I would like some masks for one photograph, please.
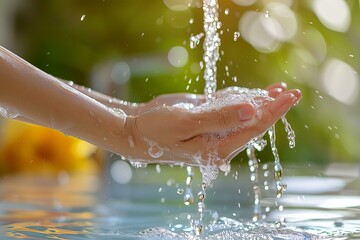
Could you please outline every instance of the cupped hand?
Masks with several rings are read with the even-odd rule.
[[[298,102],[301,97],[300,91],[295,89],[291,90],[286,90],[285,84],[276,84],[267,88],[270,97],[275,99],[269,102],[264,103],[261,117],[257,117],[256,110],[252,104],[248,103],[242,103],[231,105],[227,105],[209,110],[196,112],[172,106],[171,105],[185,99],[195,104],[200,104],[204,102],[202,97],[188,98],[189,94],[161,97],[150,102],[148,106],[143,106],[146,111],[141,111],[136,115],[128,117],[126,127],[126,131],[128,135],[130,150],[126,157],[132,160],[155,162],[174,163],[174,164],[183,163],[191,165],[204,164],[208,161],[210,154],[213,159],[214,164],[220,165],[231,160],[238,152],[244,148],[249,141],[264,133],[294,105]]]
[[[146,103],[135,104],[127,103],[124,110],[124,101],[119,100],[114,98],[111,102],[111,104],[107,103],[108,106],[113,107],[118,107],[123,109],[127,114],[131,115],[135,115],[143,113],[153,108],[160,106],[172,106],[180,103],[191,104],[194,106],[198,106],[206,102],[204,95],[199,94],[181,93],[174,93],[170,94],[164,94],[157,97]],[[287,87],[285,83],[277,83],[270,86],[266,89],[269,93],[269,97],[275,97],[282,92],[286,90]],[[217,92],[217,96],[221,96],[223,92],[230,88],[226,88]]]

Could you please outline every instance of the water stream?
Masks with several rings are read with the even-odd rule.
[[[219,18],[219,4],[217,0],[203,0],[203,20],[204,32],[190,37],[190,48],[194,48],[200,43],[200,39],[205,36],[203,47],[204,51],[203,60],[205,64],[204,75],[205,84],[204,91],[205,98],[207,103],[212,106],[217,105],[213,103],[217,100],[217,95],[216,91],[217,85],[217,63],[219,59],[219,50],[221,43],[219,32],[221,25]],[[267,216],[262,216],[261,205],[261,191],[259,185],[259,163],[255,153],[257,151],[262,151],[266,145],[266,141],[260,137],[249,142],[247,146],[247,153],[249,160],[249,167],[251,172],[250,179],[253,185],[254,199],[254,215],[252,219],[255,222]],[[200,170],[202,174],[202,179],[201,190],[198,194],[199,201],[198,204],[199,219],[196,223],[192,222],[192,227],[195,234],[198,235],[202,234],[204,227],[202,222],[205,209],[206,190],[210,183],[214,182],[218,171],[217,167],[210,167],[217,159],[216,147],[214,151],[207,160],[208,164],[204,166],[200,164]],[[272,126],[268,131],[271,148],[274,156],[274,177],[276,181],[276,197],[280,198],[287,187],[281,183],[283,172],[278,152],[275,143],[276,139],[275,132],[275,126]],[[272,100],[267,94],[267,92],[259,89],[234,88],[229,92],[241,95],[245,101],[257,102],[255,99],[268,100]],[[284,117],[282,119],[287,133],[290,147],[295,147],[295,135],[290,125]],[[188,184],[188,178],[193,179],[193,172],[188,169],[187,188],[191,188]],[[284,217],[275,223],[279,226],[284,224]],[[237,34],[234,32],[234,41],[237,40]],[[258,105],[255,102],[255,107],[261,107],[261,101]],[[261,108],[257,110],[261,113]],[[190,201],[185,201],[186,205]],[[225,101],[227,104],[231,101]],[[192,192],[190,189],[186,191]],[[209,181],[209,174],[211,178]]]

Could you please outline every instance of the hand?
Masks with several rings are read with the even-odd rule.
[[[114,98],[112,99],[111,104],[106,101],[104,101],[108,103],[106,105],[113,108],[120,108],[124,110],[127,114],[131,115],[135,115],[143,113],[152,108],[159,106],[172,106],[179,103],[184,103],[191,104],[194,106],[198,106],[205,103],[205,99],[204,95],[199,94],[181,93],[175,93],[173,94],[164,94],[157,97],[146,103],[140,103],[140,104],[125,102],[121,100]],[[267,88],[270,97],[275,97],[287,88],[285,83],[277,83],[272,85]],[[216,93],[219,98],[228,88],[220,90]],[[124,108],[124,103],[126,104]]]
[[[166,105],[167,101],[174,98],[164,97],[159,99],[164,101],[165,106],[157,105],[160,101],[156,99],[148,103],[150,107],[144,106],[147,110],[140,113],[134,116],[128,117],[126,127],[129,139],[129,147],[132,149],[126,157],[134,160],[138,159],[154,162],[178,163],[182,162],[186,164],[195,165],[199,164],[194,159],[194,155],[204,163],[208,160],[208,153],[213,154],[216,150],[217,154],[214,163],[220,165],[231,160],[236,154],[243,149],[250,140],[262,134],[280,118],[301,98],[301,94],[299,90],[291,90],[287,91],[285,86],[281,84],[276,84],[268,87],[269,95],[275,99],[264,106],[262,117],[258,119],[255,115],[255,110],[253,105],[248,103],[242,103],[202,112],[192,112],[187,110]]]
[[[171,106],[179,102],[192,103],[195,107],[204,103],[204,96],[187,94],[173,94],[158,97],[148,103],[136,105],[123,104],[121,100],[113,99],[106,95],[74,86],[70,86],[33,66],[14,54],[0,46],[0,85],[5,87],[0,87],[0,99],[1,107],[16,114],[17,119],[53,128],[124,156],[131,160],[142,160],[150,162],[163,162],[182,163],[195,165],[207,161],[212,154],[212,163],[219,165],[230,160],[235,154],[243,149],[250,140],[262,134],[289,110],[301,97],[300,91],[296,90],[286,91],[286,87],[280,84],[273,85],[268,88],[269,94],[273,99],[261,102],[262,117],[258,116],[252,103],[245,102],[199,111],[193,111]],[[120,107],[119,111],[112,110],[112,104]],[[220,99],[227,90],[218,91]]]

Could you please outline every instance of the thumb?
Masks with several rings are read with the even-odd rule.
[[[232,129],[241,125],[247,122],[253,118],[255,114],[254,106],[252,104],[244,103],[242,104],[227,106],[209,111],[196,113],[195,114],[199,124],[198,130],[195,135],[200,134],[212,132],[220,132]]]

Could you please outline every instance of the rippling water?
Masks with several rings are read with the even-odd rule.
[[[246,167],[234,168],[227,177],[221,176],[208,191],[207,211],[204,220],[206,224],[205,234],[200,238],[194,238],[188,220],[197,217],[196,204],[189,206],[183,204],[183,192],[178,189],[184,189],[185,170],[178,167],[161,167],[161,173],[153,167],[142,169],[133,169],[133,177],[130,183],[123,185],[114,183],[108,176],[96,176],[82,175],[72,176],[64,181],[63,176],[59,178],[32,176],[14,176],[2,177],[0,184],[0,239],[176,239],[360,239],[360,167],[356,165],[332,165],[322,170],[312,168],[307,169],[285,166],[286,174],[284,181],[288,186],[285,196],[275,203],[275,188],[271,188],[267,191],[263,189],[262,211],[266,217],[263,221],[255,224],[251,221],[253,197]],[[284,217],[287,223],[285,227],[277,228],[274,223],[280,217]],[[284,206],[283,211],[279,211],[279,204]],[[200,183],[194,182],[194,188]],[[197,173],[195,180],[201,175]]]

